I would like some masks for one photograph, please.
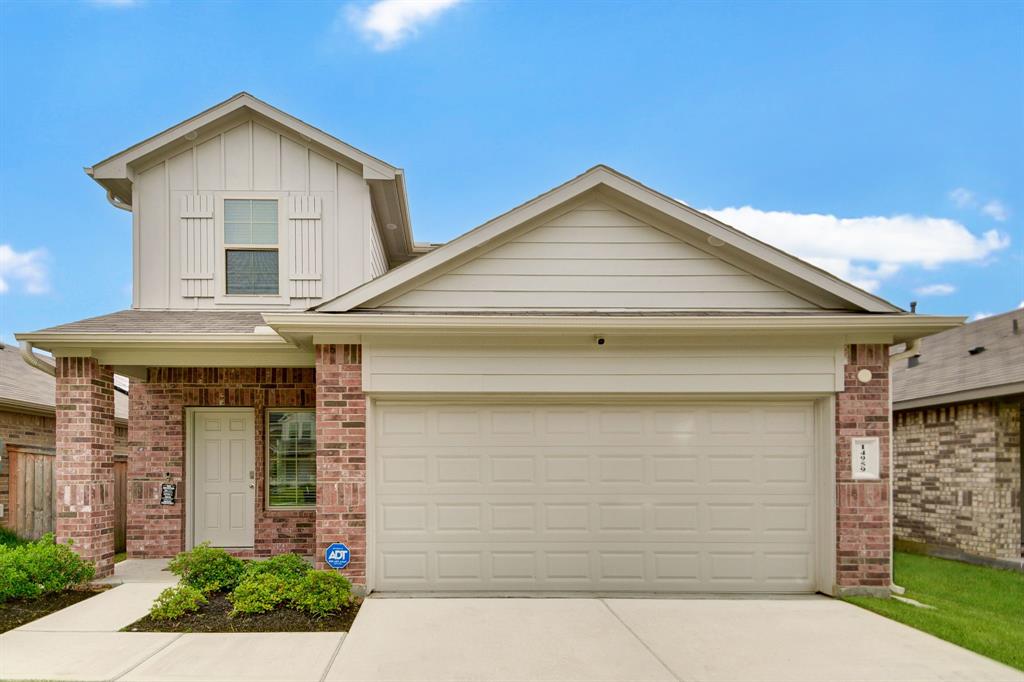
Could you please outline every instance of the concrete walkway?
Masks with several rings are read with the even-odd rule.
[[[920,682],[957,680],[1023,682],[1024,674],[950,644],[845,603],[820,597],[783,599],[578,599],[370,598],[364,604],[350,633],[178,634],[117,632],[147,611],[153,597],[171,582],[167,574],[150,566],[128,566],[121,573],[148,574],[154,583],[128,579],[108,592],[0,636],[0,679],[65,680],[120,680],[136,682],[216,682],[234,680],[265,682],[479,681],[617,682],[621,681]]]

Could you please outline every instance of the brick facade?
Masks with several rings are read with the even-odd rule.
[[[56,455],[55,476],[56,498],[56,533],[58,542],[73,541],[75,551],[95,564],[97,577],[109,576],[113,571],[114,537],[114,391],[112,367],[100,365],[94,358],[64,357],[56,360]]]
[[[129,556],[135,558],[170,557],[185,548],[186,501],[185,470],[186,407],[249,407],[255,411],[255,464],[256,476],[254,556],[267,556],[288,551],[306,555],[313,554],[316,511],[312,510],[281,510],[267,507],[264,492],[265,448],[264,444],[265,416],[267,408],[314,407],[316,390],[313,370],[308,368],[150,368],[148,382],[132,382],[129,425],[128,516],[127,542]],[[160,485],[166,481],[177,482],[177,505],[159,505]]]
[[[895,535],[897,539],[957,550],[970,555],[995,559],[1021,560],[1021,414],[1024,398],[1018,397],[899,411],[894,418],[894,444],[897,455],[894,486]]]
[[[848,345],[844,389],[836,398],[836,517],[837,529],[836,582],[842,591],[850,591],[854,588],[866,591],[886,592],[891,582],[890,567],[891,547],[889,475],[890,437],[890,415],[888,357],[887,345]],[[851,465],[851,437],[879,437],[881,481],[853,481]],[[857,375],[863,368],[873,373],[870,381],[862,384]]]
[[[317,455],[317,490],[318,510],[316,522],[316,559],[318,567],[324,568],[324,549],[333,542],[344,542],[352,552],[351,564],[344,571],[354,584],[366,585],[366,400],[362,390],[361,345],[318,345],[316,349]]]

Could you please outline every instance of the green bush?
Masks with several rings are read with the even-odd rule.
[[[351,590],[351,582],[340,574],[329,570],[311,570],[293,586],[291,593],[291,603],[297,608],[318,617],[322,617],[339,611],[350,604],[352,599]]]
[[[243,614],[262,613],[270,611],[279,604],[288,598],[292,585],[285,579],[269,572],[246,576],[233,591],[229,598],[233,605],[232,616]]]
[[[53,534],[48,534],[36,541],[14,546],[0,544],[0,602],[16,598],[35,598],[44,594],[63,591],[92,579],[95,572],[94,565],[78,556],[71,548],[70,544],[57,544]]]
[[[186,552],[179,553],[169,564],[168,569],[180,578],[182,584],[195,588],[205,593],[215,591],[233,589],[238,583],[245,569],[245,564],[239,559],[230,555],[223,549],[210,547],[208,543],[203,543]]]
[[[288,583],[295,583],[307,574],[313,568],[308,562],[298,555],[293,553],[287,553],[274,556],[266,560],[249,562],[246,566],[244,581],[247,577],[269,574],[277,577]]]
[[[207,599],[200,590],[188,585],[179,585],[162,590],[148,613],[154,620],[167,620],[176,619],[199,610],[201,606],[207,604]]]

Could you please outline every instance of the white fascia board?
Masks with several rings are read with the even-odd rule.
[[[247,108],[325,147],[362,165],[364,174],[375,179],[394,179],[396,168],[336,138],[321,130],[246,93],[242,92],[172,127],[99,162],[86,171],[95,179],[129,178],[128,165],[134,161],[177,141],[188,133],[202,128],[243,108]]]
[[[774,248],[605,166],[597,166],[562,185],[470,231],[450,242],[390,272],[314,308],[321,312],[346,312],[363,305],[371,307],[377,300],[407,284],[436,271],[441,272],[445,265],[535,218],[596,187],[605,187],[698,230],[774,268],[782,270],[867,312],[874,313],[901,313],[901,309],[793,256]]]
[[[454,334],[516,334],[539,335],[573,332],[600,333],[691,335],[726,334],[730,335],[811,334],[842,335],[857,342],[897,343],[947,330],[962,325],[964,317],[930,316],[902,314],[723,315],[694,316],[558,315],[386,314],[354,312],[343,314],[305,313],[263,313],[264,321],[281,335],[294,340],[317,337],[325,338],[333,334],[416,334],[431,333]]]

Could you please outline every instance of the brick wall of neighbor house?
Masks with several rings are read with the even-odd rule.
[[[0,525],[10,526],[13,519],[13,511],[10,507],[10,460],[6,449],[8,445],[21,445],[34,446],[51,450],[55,449],[55,417],[51,415],[5,410],[0,410],[0,505],[3,505],[4,512],[0,519]],[[114,448],[115,458],[125,457],[127,453],[127,426],[117,425],[115,429],[115,444]]]
[[[976,556],[1000,559],[1019,559],[1021,555],[1021,412],[1024,399],[1018,397],[900,411],[895,415],[894,442],[898,457],[894,485],[895,534],[898,539],[955,549]]]
[[[837,563],[836,582],[840,588],[886,591],[891,583],[890,568],[891,551],[889,482],[890,420],[888,350],[884,345],[849,345],[846,350],[845,387],[836,400],[837,496]],[[863,437],[879,437],[881,481],[853,481],[852,476],[850,438]],[[872,380],[862,384],[856,376],[862,368],[872,372]]]
[[[267,408],[314,407],[316,391],[314,370],[310,368],[150,368],[147,382],[132,382],[130,392],[127,546],[130,557],[169,557],[184,549],[186,496],[185,475],[185,413],[187,407],[252,407],[255,413],[256,441],[255,446],[256,494],[254,556],[266,556],[291,551],[310,556],[314,548],[316,511],[312,510],[279,510],[266,507],[264,476],[266,459],[264,443],[265,413]],[[177,483],[177,505],[159,505],[160,484],[168,480]]]
[[[344,542],[352,552],[351,562],[344,572],[355,585],[366,585],[366,401],[362,390],[361,345],[317,345],[316,350],[317,404],[317,488],[318,510],[316,525],[316,559],[318,567],[324,568],[324,549],[333,542]]]

